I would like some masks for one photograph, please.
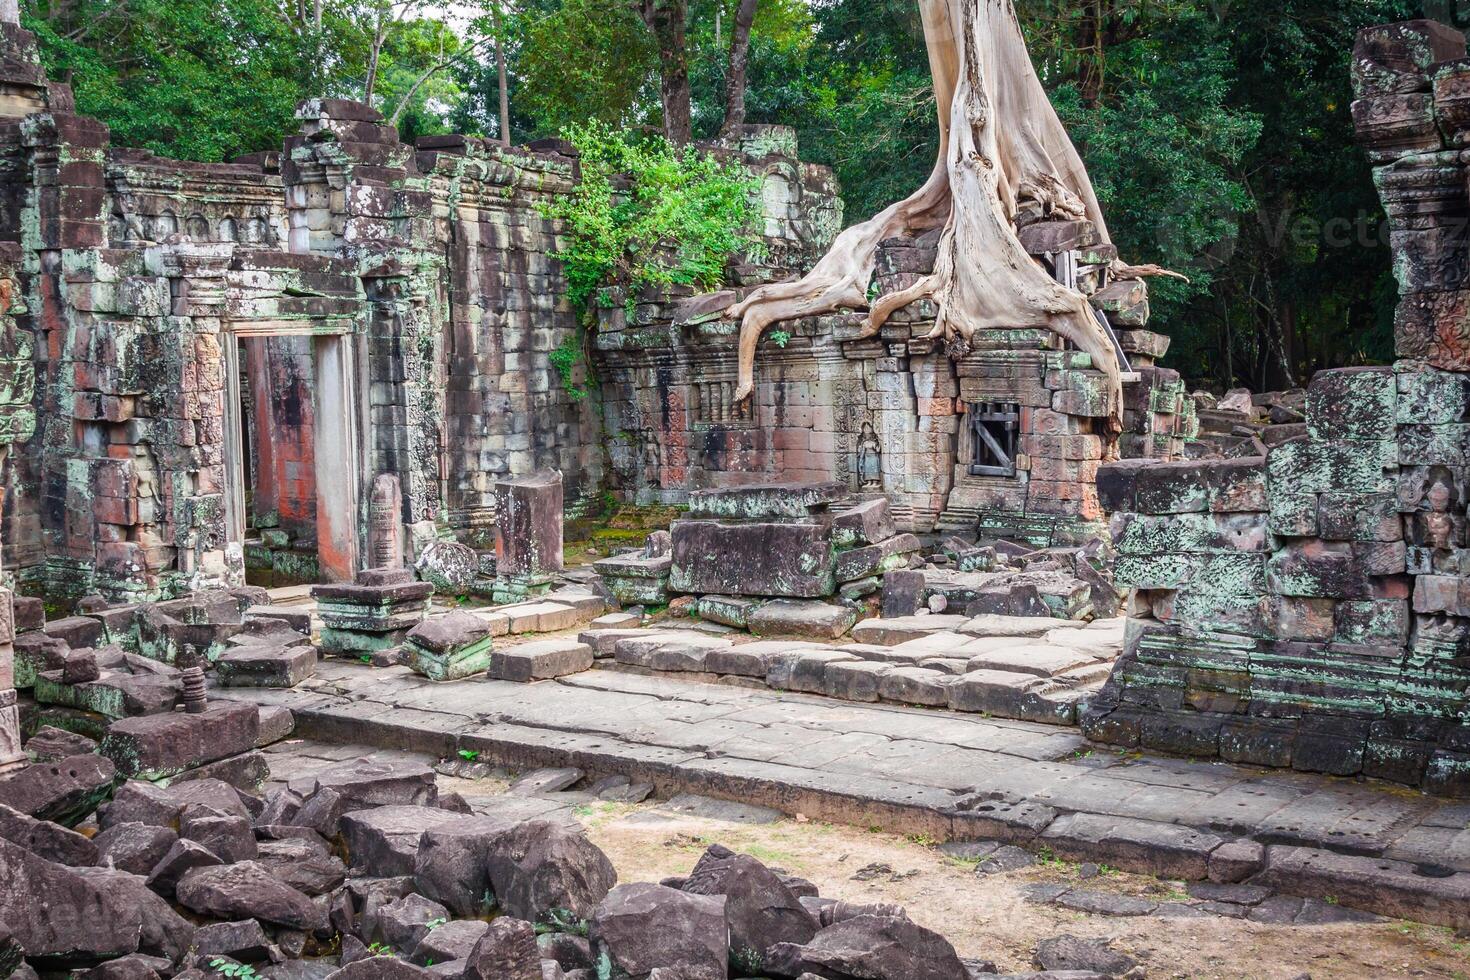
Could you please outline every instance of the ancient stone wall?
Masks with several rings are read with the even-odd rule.
[[[1470,793],[1470,543],[1466,536],[1466,503],[1470,493],[1470,318],[1465,315],[1470,256],[1465,148],[1470,71],[1464,36],[1440,25],[1421,21],[1363,31],[1355,49],[1353,113],[1389,218],[1394,264],[1402,294],[1397,315],[1397,363],[1392,367],[1324,371],[1311,380],[1306,401],[1306,432],[1255,457],[1185,463],[1126,462],[1102,468],[1098,479],[1102,503],[1113,515],[1117,581],[1133,588],[1126,654],[1083,719],[1085,732],[1101,741],[1301,770],[1378,777],[1449,793]]]

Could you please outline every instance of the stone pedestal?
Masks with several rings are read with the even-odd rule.
[[[538,473],[528,478],[498,482],[495,486],[497,520],[496,537],[497,574],[493,596],[497,602],[512,602],[549,593],[554,583],[554,575],[563,569],[563,478],[559,473]]]

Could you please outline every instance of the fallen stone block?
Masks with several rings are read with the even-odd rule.
[[[755,611],[763,604],[759,601],[739,596],[721,596],[711,595],[699,597],[695,605],[696,614],[702,619],[740,629],[747,628]]]
[[[309,644],[288,647],[253,644],[234,648],[222,654],[215,664],[216,677],[223,687],[292,688],[314,675],[318,658],[317,649]]]
[[[379,877],[413,876],[421,838],[428,831],[451,833],[458,827],[475,833],[484,828],[479,818],[426,806],[389,805],[347,813],[341,817],[341,833],[346,845],[350,866],[356,871]]]
[[[490,922],[478,920],[460,920],[443,923],[430,930],[418,944],[413,948],[411,958],[416,965],[427,966],[467,961],[477,945],[490,928]],[[536,962],[538,973],[534,980],[539,980],[539,957]]]
[[[98,746],[97,742],[85,736],[48,725],[40,727],[24,744],[24,749],[32,762],[56,762],[68,757],[96,752]]]
[[[509,917],[500,917],[491,922],[466,959],[465,980],[542,980],[557,973],[544,971],[534,926],[529,922]]]
[[[886,573],[893,570],[908,568],[910,556],[922,549],[921,542],[913,534],[897,534],[876,543],[839,552],[835,560],[834,573],[837,582],[845,583]]]
[[[591,618],[574,606],[548,601],[503,607],[499,611],[509,618],[509,633],[517,635],[529,633],[544,633],[572,629]]]
[[[259,731],[258,709],[253,705],[213,704],[200,714],[175,713],[123,719],[113,724],[101,746],[102,754],[113,761],[122,776],[155,779],[171,777],[201,764],[252,751]]]
[[[906,980],[949,980],[966,976],[967,972],[952,946],[942,937],[901,916],[865,914],[837,922],[822,929],[807,944],[778,943],[768,951],[766,959],[770,972],[784,976],[797,976],[807,973],[883,977],[902,977]]]
[[[725,977],[729,958],[729,934],[722,897],[695,895],[654,884],[638,883],[615,887],[595,910],[589,934],[595,956],[610,961],[614,969],[628,976],[647,976],[659,967],[693,977]],[[799,970],[786,974],[794,977],[803,971]]]
[[[818,644],[800,641],[758,641],[707,651],[704,661],[706,671],[716,674],[764,679],[779,659],[790,657],[802,650],[823,649]]]
[[[808,518],[815,512],[824,511],[846,494],[846,488],[834,481],[810,484],[790,483],[770,483],[696,491],[689,495],[689,513],[692,518],[739,521],[799,520]]]
[[[331,894],[345,882],[347,871],[345,864],[328,850],[325,842],[320,837],[295,837],[281,840],[262,840],[257,847],[256,861],[268,870],[280,881],[310,897]]]
[[[184,808],[197,803],[219,812],[249,818],[251,814],[242,801],[239,792],[233,787],[219,780],[209,779],[174,783],[166,787],[141,779],[132,779],[119,786],[110,802],[98,810],[99,825],[104,830],[121,823],[136,822],[157,826],[170,826],[176,824]]]
[[[493,646],[489,625],[480,617],[462,610],[457,610],[446,615],[432,617],[421,623],[408,633],[405,641],[410,667],[434,681],[457,680],[483,673],[490,665]]]
[[[252,918],[242,921],[213,923],[199,928],[195,934],[195,948],[202,957],[222,956],[244,963],[257,963],[269,961],[274,947],[259,923]]]
[[[724,524],[712,521],[679,520],[671,528],[674,546],[670,588],[679,593],[808,598],[819,598],[835,593],[833,553],[826,526],[818,524]]]
[[[895,536],[897,532],[893,522],[889,500],[884,496],[865,501],[851,507],[832,512],[832,534],[834,546],[844,548],[860,547],[879,543]]]
[[[89,866],[97,863],[97,846],[92,839],[47,820],[39,820],[6,806],[0,805],[0,838],[11,842],[43,859],[67,866]]]
[[[125,823],[111,827],[97,835],[93,842],[96,858],[93,863],[138,875],[148,875],[172,848],[179,838],[178,834],[170,828],[137,823]]]
[[[121,956],[138,950],[142,932],[141,912],[135,905],[115,903],[109,895],[75,871],[36,856],[8,841],[0,841],[0,878],[6,885],[0,889],[0,921],[29,957],[64,962]]]
[[[111,795],[117,770],[111,761],[96,755],[83,755],[67,758],[55,763],[32,764],[0,780],[0,804],[36,819],[52,821],[67,827],[74,827],[88,816]]]
[[[581,632],[577,637],[578,641],[591,647],[595,658],[602,659],[614,657],[616,642],[626,638],[635,638],[648,635],[648,631],[635,627],[620,627],[618,628],[599,628]]]
[[[147,878],[148,887],[166,898],[173,896],[179,882],[190,872],[196,869],[220,866],[224,862],[206,848],[194,841],[178,840],[151,871]]]
[[[866,661],[828,663],[823,672],[824,692],[827,696],[856,702],[877,702],[879,698],[879,686],[881,679],[892,667],[885,663]]]
[[[489,672],[490,678],[523,683],[565,676],[590,670],[594,661],[592,650],[588,645],[574,640],[558,640],[554,639],[529,643],[508,649],[495,651],[491,658]]]
[[[584,831],[542,819],[522,822],[491,840],[484,862],[502,913],[535,923],[568,924],[590,918],[616,882],[616,873],[608,857],[586,838]]]
[[[324,770],[311,779],[308,788],[309,794],[328,788],[338,794],[342,812],[382,806],[430,806],[438,799],[434,770],[430,766],[415,762],[391,761],[368,757],[348,761]]]
[[[837,639],[851,629],[856,619],[856,613],[847,607],[815,601],[776,600],[762,605],[749,616],[749,629],[754,634],[764,636],[792,636],[813,639]]]
[[[306,896],[276,879],[266,868],[252,861],[230,865],[196,868],[186,873],[176,886],[175,893],[178,903],[191,911],[221,919],[256,919],[266,923],[308,932],[327,926],[326,910]]]
[[[830,664],[858,660],[854,655],[824,648],[801,649],[778,658],[772,663],[766,678],[767,685],[774,689],[819,694],[826,692],[825,670]]]
[[[95,713],[112,720],[171,712],[178,703],[181,695],[181,683],[175,678],[159,675],[112,672],[94,679],[76,683],[66,682],[63,671],[44,671],[35,676],[35,697],[38,703],[61,705]]]

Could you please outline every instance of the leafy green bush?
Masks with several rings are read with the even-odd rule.
[[[582,179],[575,193],[546,207],[544,213],[565,223],[569,242],[563,254],[572,300],[585,308],[603,287],[623,287],[631,297],[647,287],[691,285],[712,290],[721,284],[727,259],[736,254],[758,256],[762,243],[758,234],[760,181],[736,163],[716,159],[691,148],[678,151],[661,138],[622,131],[596,121],[562,131],[581,153]]]

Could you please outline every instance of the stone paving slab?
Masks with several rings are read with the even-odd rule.
[[[1110,862],[1126,868],[1156,840],[1165,844],[1184,829],[1207,841],[1251,836],[1262,844],[1437,864],[1461,873],[1445,880],[1452,896],[1470,880],[1470,808],[1393,788],[1295,772],[1270,773],[1220,763],[1123,754],[1089,745],[1076,733],[1045,725],[682,680],[596,671],[530,685],[479,679],[437,685],[406,671],[334,662],[296,691],[227,689],[217,697],[291,707],[301,737],[450,756],[461,749],[476,750],[484,761],[522,768],[573,766],[598,775],[621,775],[654,783],[661,794],[691,792],[804,814],[810,818],[926,835],[938,840],[987,838],[1042,846],[1037,838],[1061,816],[1085,814],[1110,820],[1108,839],[1128,842]],[[1450,902],[1424,912],[1428,921],[1470,922],[1470,907]],[[1409,901],[1401,887],[1382,907]]]

